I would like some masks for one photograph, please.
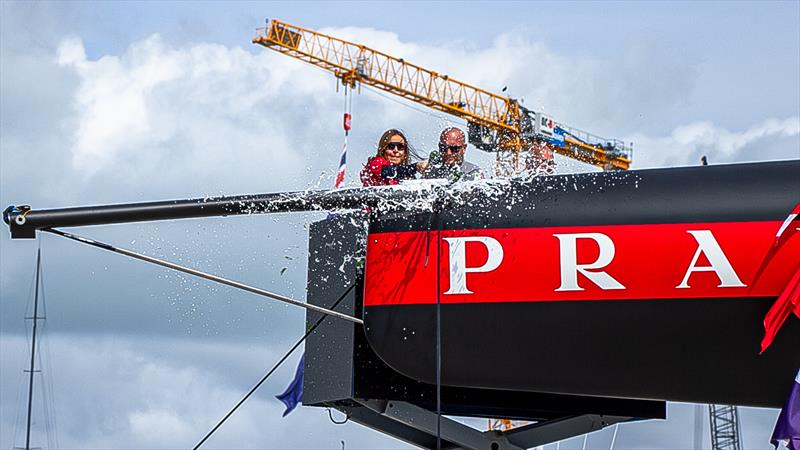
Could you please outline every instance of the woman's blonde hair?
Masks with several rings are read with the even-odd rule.
[[[378,142],[377,156],[385,157],[385,152],[387,144],[388,145],[391,138],[396,135],[400,136],[403,140],[406,147],[404,156],[400,164],[408,164],[409,161],[410,145],[407,138],[403,132],[397,129],[389,129],[382,134]]]

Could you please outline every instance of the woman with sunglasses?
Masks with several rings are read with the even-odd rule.
[[[409,164],[409,150],[408,140],[402,132],[396,129],[390,129],[383,133],[378,143],[377,155],[370,158],[360,173],[360,177],[364,186],[374,186],[395,185],[406,179],[414,178],[417,173],[425,171],[428,166],[427,161],[423,161],[413,164]]]

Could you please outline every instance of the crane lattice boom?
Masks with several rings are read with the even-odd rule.
[[[522,108],[516,100],[487,91],[368,47],[273,19],[252,39],[255,43],[315,65],[331,72],[345,84],[352,87],[362,83],[438,110],[467,120],[469,127],[469,141],[481,150],[498,151],[498,161],[502,153],[511,153],[515,168],[518,164],[520,152],[527,151],[538,160],[551,159],[554,152],[607,169],[629,169],[632,151],[622,141],[605,139],[555,122],[548,116]]]

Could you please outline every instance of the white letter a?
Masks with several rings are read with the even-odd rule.
[[[746,287],[739,278],[716,240],[710,230],[688,230],[687,232],[693,236],[698,243],[698,247],[681,283],[676,288],[689,288],[688,282],[690,275],[694,272],[715,272],[720,281],[719,287]],[[706,255],[710,265],[698,267],[696,265],[701,253]]]

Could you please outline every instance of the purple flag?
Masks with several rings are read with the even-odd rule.
[[[283,414],[284,417],[294,410],[298,404],[301,404],[303,392],[304,368],[304,353],[300,359],[296,372],[295,377],[287,388],[284,393],[276,396],[276,398],[285,404],[286,408]]]
[[[771,442],[776,448],[782,442],[789,450],[800,450],[800,370],[790,390],[789,396],[778,418],[772,435]]]

